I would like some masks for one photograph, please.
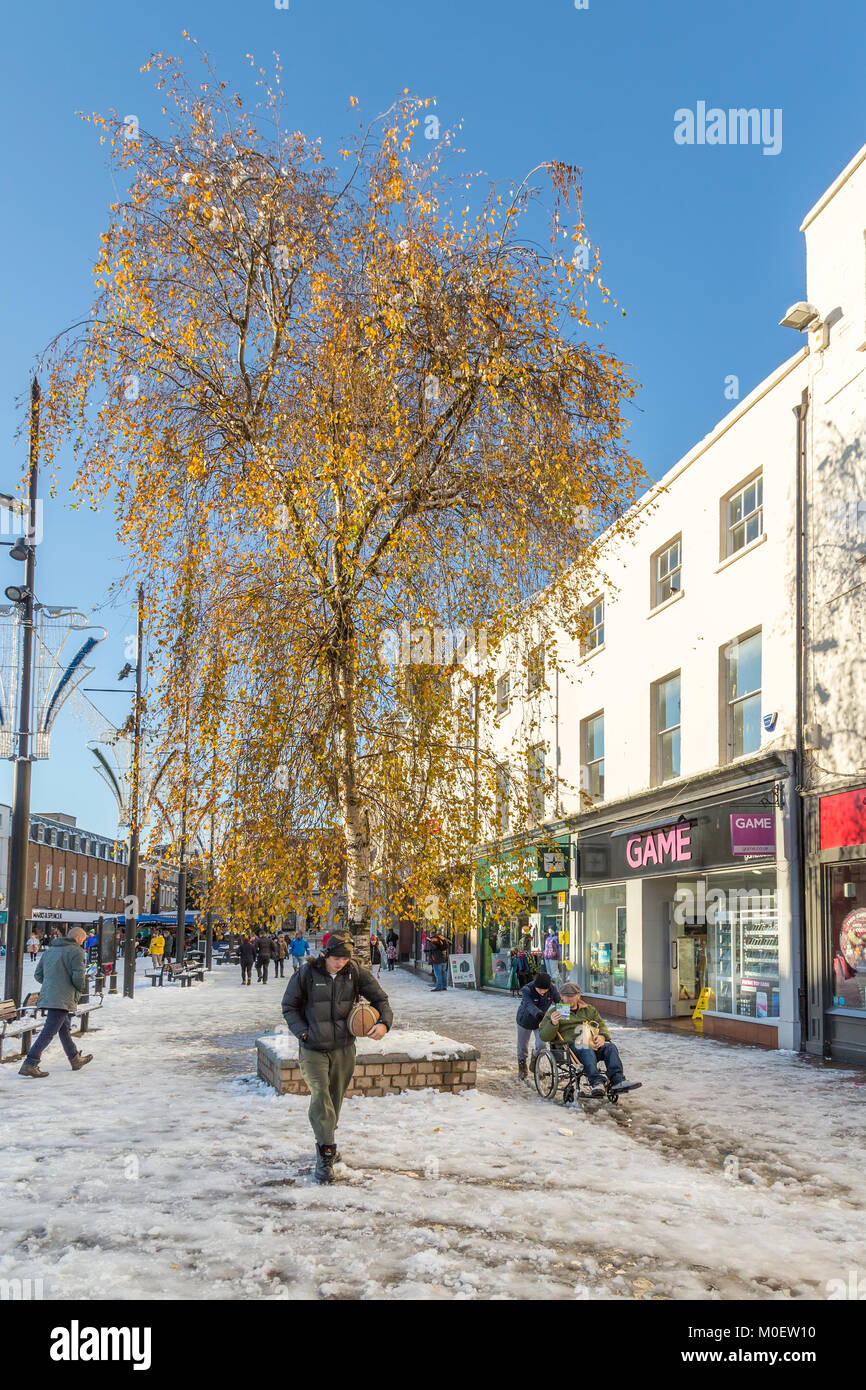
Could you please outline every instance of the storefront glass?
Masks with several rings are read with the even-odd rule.
[[[586,889],[584,895],[584,917],[582,986],[588,994],[616,997],[624,997],[626,992],[626,886],[622,883]]]
[[[706,880],[706,902],[708,978],[713,995],[710,1006],[713,1011],[755,1018],[775,1018],[779,1016],[779,929],[775,868],[708,874]]]
[[[491,916],[485,919],[482,937],[482,984],[509,990],[512,986],[512,970],[513,962],[512,951],[519,952],[525,950],[530,940],[530,915],[526,910],[510,916]]]
[[[829,868],[829,889],[831,921],[832,996],[833,1006],[866,1012],[866,865],[851,864]]]

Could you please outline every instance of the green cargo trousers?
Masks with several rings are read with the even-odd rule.
[[[356,1061],[356,1046],[352,1045],[330,1051],[315,1051],[299,1045],[299,1060],[302,1076],[310,1091],[311,1101],[308,1114],[317,1145],[333,1145],[343,1099],[352,1079]]]

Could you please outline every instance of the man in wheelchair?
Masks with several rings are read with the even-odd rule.
[[[583,1000],[579,986],[571,982],[567,982],[560,987],[561,1002],[548,1010],[539,1026],[540,1038],[556,1051],[557,1045],[570,1048],[584,1068],[586,1077],[592,1096],[603,1096],[608,1089],[614,1093],[635,1088],[625,1082],[622,1063],[616,1046],[612,1043],[607,1025],[595,1007]],[[595,1045],[580,1045],[585,1023],[591,1026],[587,1031],[595,1034]],[[607,1083],[598,1070],[599,1060],[605,1063]]]

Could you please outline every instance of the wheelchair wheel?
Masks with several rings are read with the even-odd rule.
[[[535,1084],[538,1094],[545,1099],[550,1099],[555,1096],[559,1082],[559,1070],[553,1054],[548,1050],[543,1050],[538,1053],[536,1061],[534,1076]]]

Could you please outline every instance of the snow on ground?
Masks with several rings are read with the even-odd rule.
[[[421,1092],[346,1102],[339,1134],[342,1182],[325,1189],[311,1183],[312,1145],[304,1098],[280,1097],[255,1079],[254,1037],[280,1025],[281,980],[241,989],[237,967],[217,967],[201,987],[153,989],[140,979],[134,1003],[110,997],[85,1043],[96,1059],[81,1073],[71,1073],[56,1042],[42,1059],[50,1079],[27,1082],[12,1063],[0,1066],[0,1278],[42,1278],[46,1298],[750,1298],[823,1297],[826,1283],[860,1267],[866,1227],[859,1182],[866,1120],[865,1074],[822,1067],[792,1056],[626,1026],[611,1027],[630,1077],[645,1084],[625,1102],[591,1115],[543,1101],[515,1079],[513,998],[465,992],[430,993],[428,980],[382,971],[399,1027],[443,1034],[480,1047],[479,1090],[456,1095]]]

